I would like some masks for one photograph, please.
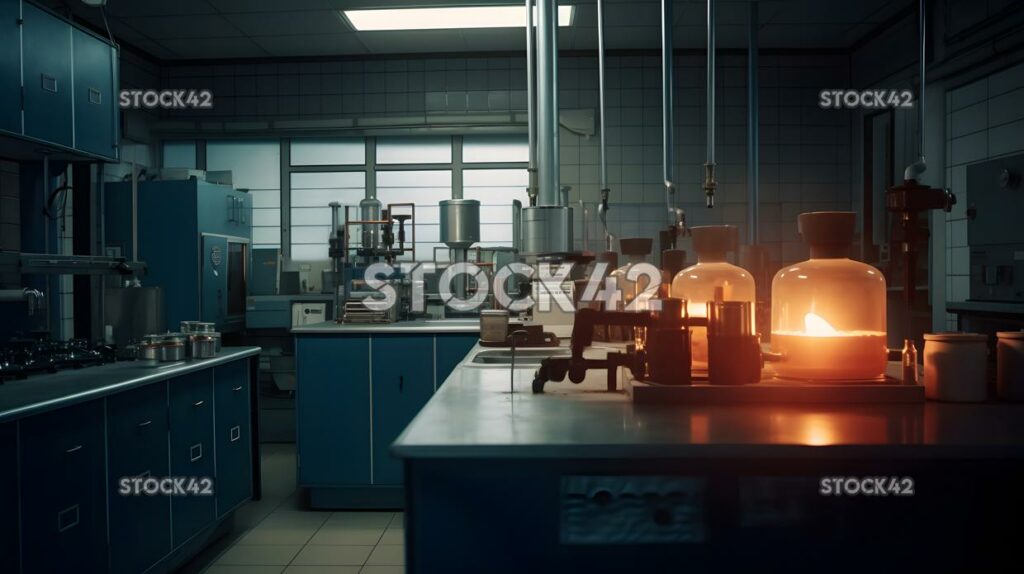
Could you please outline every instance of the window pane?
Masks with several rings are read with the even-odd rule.
[[[524,207],[529,204],[526,189],[528,174],[525,169],[467,169],[463,171],[464,187],[463,196],[467,199],[475,199],[481,202],[481,242],[494,246],[510,246],[512,242],[512,201],[518,199]]]
[[[409,137],[377,138],[376,160],[377,164],[416,164],[439,163],[451,163],[452,159],[451,140],[450,136],[423,136],[421,137]]]
[[[176,167],[194,169],[196,168],[196,145],[194,141],[165,141],[163,144],[163,167],[168,168]]]
[[[432,170],[428,171],[393,171],[377,172],[377,196],[385,208],[388,203],[416,203],[416,221],[415,228],[416,238],[415,259],[421,261],[432,261],[432,247],[437,244],[439,236],[439,202],[451,198],[452,194],[451,183],[452,174],[450,170]],[[407,238],[412,241],[411,229],[407,234]]]
[[[526,135],[469,135],[463,137],[463,163],[470,163],[525,162],[529,160],[528,140]]]
[[[303,138],[292,140],[290,148],[290,161],[292,166],[317,165],[361,165],[365,163],[365,140],[361,138]]]
[[[352,172],[294,173],[290,175],[291,193],[291,259],[299,261],[324,260],[328,259],[328,247],[327,243],[330,232],[331,210],[328,203],[336,201],[345,206],[357,206],[365,196],[365,171]],[[358,216],[356,210],[352,210],[352,216]],[[344,208],[341,215],[344,220]]]
[[[231,170],[233,186],[240,189],[248,189],[253,199],[253,247],[280,247],[280,141],[275,139],[265,140],[231,140],[211,141],[207,142],[207,170],[212,171]]]

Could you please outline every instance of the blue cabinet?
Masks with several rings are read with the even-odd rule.
[[[7,564],[7,568],[14,572],[18,571],[20,558],[19,553],[18,473],[17,454],[17,432],[15,423],[0,424],[0,460],[5,461],[0,467],[0,555]]]
[[[74,145],[76,149],[106,157],[116,157],[118,144],[115,102],[116,98],[114,65],[118,61],[114,48],[104,41],[81,29],[73,28],[72,35],[74,92],[73,96],[74,114]]]
[[[455,368],[465,357],[470,350],[479,340],[479,334],[439,334],[436,338],[436,383],[439,388],[448,376],[453,372]]]
[[[0,0],[0,130],[15,133],[21,133],[21,58],[20,31],[20,3],[16,0]]]
[[[71,43],[72,29],[69,23],[44,10],[23,1],[22,53],[24,100],[24,135],[71,148],[74,143],[74,133]]]
[[[202,478],[215,478],[213,380],[211,369],[172,378],[169,382],[170,474],[174,476]],[[214,497],[202,495],[172,496],[172,539],[175,547],[180,545],[214,521],[216,514]]]
[[[370,485],[371,481],[370,408],[369,338],[365,336],[340,337],[326,336],[303,336],[296,341],[296,410],[299,483],[304,486],[322,487]]]
[[[227,514],[252,496],[252,461],[250,417],[250,383],[249,364],[245,360],[215,367],[214,374],[216,472],[214,489],[218,516]]]
[[[104,405],[101,399],[26,419],[20,422],[21,496],[22,563],[24,572],[101,572],[107,570],[106,503],[104,479],[105,470]]]
[[[402,485],[402,462],[390,454],[390,446],[412,419],[429,400],[434,390],[434,342],[432,337],[391,335],[374,335],[371,340],[372,355],[373,471],[373,483],[383,485]]]
[[[157,383],[108,397],[107,402],[108,494],[109,499],[110,563],[111,573],[142,573],[171,551],[170,513],[171,498],[161,495],[125,495],[119,492],[122,478],[145,477],[161,478],[169,475],[168,456],[168,391],[166,383]]]

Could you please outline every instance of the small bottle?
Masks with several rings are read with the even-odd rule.
[[[913,339],[905,339],[905,344],[902,353],[903,385],[918,385],[918,353],[915,345]]]

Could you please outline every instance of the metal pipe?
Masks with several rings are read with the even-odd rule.
[[[555,188],[561,190],[560,179],[560,115],[559,92],[558,57],[559,44],[558,39],[558,0],[550,0],[549,7],[549,22],[551,30],[550,56],[552,113],[553,129],[551,135],[553,139],[552,152],[554,159],[552,166],[552,177]],[[563,191],[564,195],[559,197],[559,206],[569,207],[568,193]]]
[[[707,123],[706,127],[707,135],[707,160],[705,164],[705,176],[704,187],[706,198],[706,204],[708,208],[714,207],[714,193],[717,186],[715,179],[715,81],[715,0],[707,0],[707,7]]]
[[[512,219],[513,223],[512,240],[513,248],[518,252],[522,252],[522,203],[518,200],[513,200],[512,205],[513,212]]]
[[[537,103],[537,162],[539,186],[538,193],[538,205],[543,206],[559,205],[557,138],[558,121],[557,116],[556,83],[557,75],[554,69],[555,63],[552,53],[557,51],[554,43],[556,39],[554,31],[558,21],[552,22],[552,6],[555,0],[538,0],[537,53],[537,87],[536,91]]]
[[[759,77],[758,54],[758,6],[757,2],[751,2],[749,15],[748,58],[748,113],[747,117],[748,125],[747,157],[748,163],[747,175],[748,179],[748,244],[753,245],[759,244]]]
[[[131,212],[132,218],[131,223],[132,257],[132,261],[139,261],[138,246],[138,174],[134,160],[131,162]]]
[[[600,203],[598,207],[598,215],[603,227],[607,251],[611,251],[614,237],[608,230],[607,219],[610,191],[607,180],[606,126],[605,75],[606,64],[605,59],[604,26],[604,0],[597,0],[598,38],[599,90],[600,154]]]
[[[534,0],[525,0],[526,16],[526,54],[527,88],[528,141],[529,145],[528,164],[528,183],[527,192],[530,206],[536,204],[538,191],[537,170],[536,125],[536,100],[535,43]]]
[[[919,69],[920,81],[918,102],[916,102],[918,110],[919,155],[918,161],[906,167],[904,175],[904,180],[915,180],[926,171],[927,167],[925,155],[925,100],[926,78],[926,0],[919,0]]]
[[[36,311],[44,306],[45,300],[44,294],[38,290],[30,288],[22,289],[8,289],[0,290],[0,302],[26,302],[28,306],[28,315],[34,315]]]
[[[661,29],[662,42],[663,110],[663,177],[666,194],[666,206],[671,218],[675,216],[677,211],[674,205],[675,188],[674,183],[674,147],[673,130],[674,126],[673,111],[673,0],[662,0]]]

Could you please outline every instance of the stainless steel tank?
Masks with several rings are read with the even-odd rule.
[[[573,251],[573,230],[572,209],[564,206],[532,206],[522,208],[522,253],[528,255],[567,253]]]
[[[375,198],[365,198],[359,202],[360,214],[361,221],[376,221],[381,219],[381,202]],[[378,247],[380,227],[378,224],[362,224],[362,247],[374,249]]]
[[[461,250],[467,249],[480,240],[480,204],[478,200],[460,199],[452,199],[439,202],[440,214],[440,240],[452,249]]]

